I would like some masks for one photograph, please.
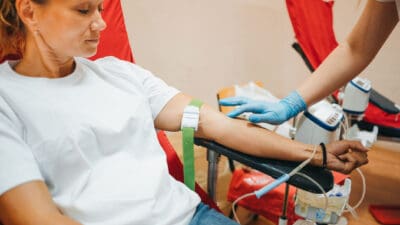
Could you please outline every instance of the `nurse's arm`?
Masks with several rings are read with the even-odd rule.
[[[6,192],[0,196],[0,222],[4,225],[81,225],[81,224],[61,214],[52,200],[51,196],[44,182],[40,181],[32,181],[20,185]]]
[[[346,40],[338,45],[315,71],[312,76],[308,76],[306,80],[301,84],[297,90],[309,106],[323,98],[344,85],[364,70],[375,57],[398,22],[399,18],[396,7],[395,2],[379,2],[376,0],[369,0],[366,5],[361,16],[349,35]]]

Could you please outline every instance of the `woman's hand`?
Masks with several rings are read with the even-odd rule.
[[[346,174],[348,174],[355,169],[363,165],[368,163],[367,153],[368,149],[363,146],[359,141],[352,141],[345,140],[341,141],[337,141],[326,145],[327,155],[327,168],[333,170]]]

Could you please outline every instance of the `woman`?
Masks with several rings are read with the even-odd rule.
[[[199,224],[237,224],[229,219],[201,204],[198,196],[181,183],[173,179],[168,173],[164,152],[159,145],[154,128],[179,132],[183,110],[192,99],[167,85],[147,71],[133,64],[109,57],[92,62],[83,58],[95,54],[99,40],[100,32],[107,26],[101,17],[102,0],[1,0],[1,57],[10,54],[22,54],[22,60],[4,62],[0,67],[0,219],[3,225],[25,224],[87,224],[91,225],[156,224],[194,225]],[[290,140],[242,121],[230,119],[205,104],[200,111],[200,121],[196,136],[209,139],[252,155],[296,161],[302,161],[310,157],[312,146]],[[343,141],[327,145],[327,168],[346,173],[368,162],[365,148],[359,142]],[[319,148],[318,153],[311,163],[317,166],[322,166],[323,156]]]
[[[337,47],[314,72],[312,76],[310,76],[301,84],[299,88],[277,103],[273,103],[258,101],[253,101],[238,97],[222,99],[219,104],[226,106],[240,106],[228,115],[234,118],[244,112],[253,112],[249,119],[253,123],[266,122],[273,124],[279,124],[284,122],[331,93],[348,82],[364,70],[373,59],[388,37],[398,22],[400,13],[400,0],[368,0],[365,8],[360,18],[346,40]]]

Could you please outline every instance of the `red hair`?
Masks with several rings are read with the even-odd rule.
[[[18,15],[15,5],[15,0],[0,0],[0,61],[6,57],[13,57],[11,58],[21,57],[25,47],[25,42],[26,32],[25,27],[23,23]],[[31,0],[38,4],[44,4],[47,0]]]

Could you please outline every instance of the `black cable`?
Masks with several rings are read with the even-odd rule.
[[[327,153],[325,144],[321,142],[320,144],[322,151],[323,155],[322,164],[322,168],[326,168],[327,166]]]

